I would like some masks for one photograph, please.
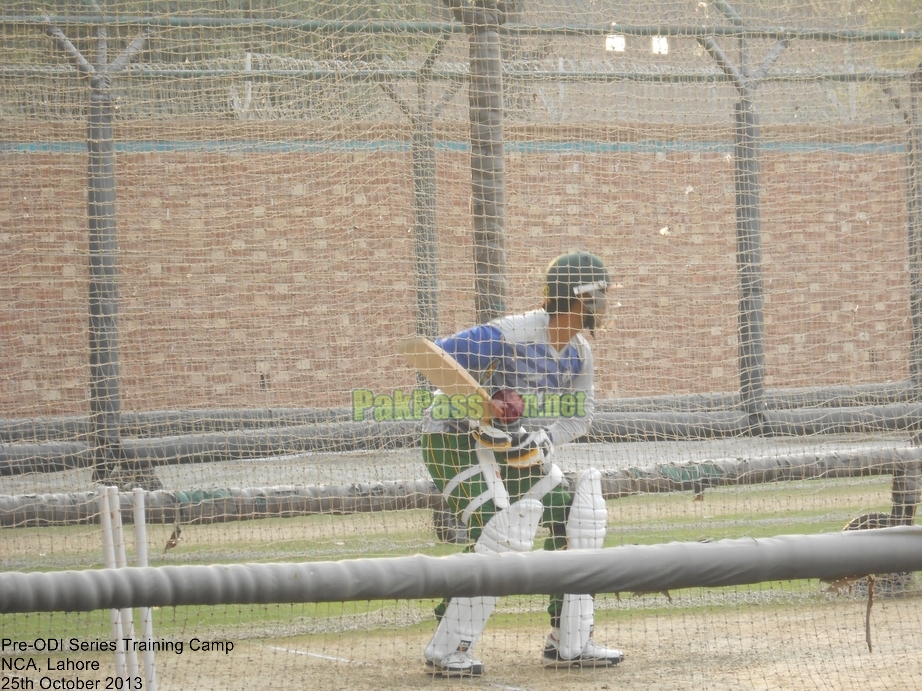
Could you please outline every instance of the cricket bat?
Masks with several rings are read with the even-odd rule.
[[[491,426],[490,401],[491,397],[479,382],[448,353],[431,341],[422,337],[415,337],[402,342],[397,351],[405,358],[407,362],[444,393],[450,396],[458,394],[466,396],[477,395],[482,399],[484,412],[480,423]]]

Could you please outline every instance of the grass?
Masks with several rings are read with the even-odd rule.
[[[693,501],[689,494],[640,495],[609,501],[609,528],[606,546],[840,531],[848,520],[864,513],[889,510],[890,489],[888,477],[859,480],[814,481],[707,490],[702,501]],[[174,526],[148,525],[151,565],[311,561],[401,556],[419,553],[436,556],[459,552],[461,547],[436,541],[429,510],[344,515],[328,515],[184,526],[181,544],[165,553],[157,546],[165,543]],[[381,627],[412,627],[431,620],[433,601],[373,602],[166,608],[154,611],[158,636],[167,638],[193,631],[198,637],[275,637],[310,632],[315,635]],[[101,568],[101,533],[98,525],[0,530],[0,569],[21,571]],[[681,611],[687,609],[753,606],[754,593],[767,593],[783,607],[792,598],[817,598],[817,584],[805,582],[780,588],[778,584],[721,590],[723,596],[715,598],[709,591],[684,590],[680,600],[669,605],[663,595],[623,601],[625,612],[640,606],[648,613]],[[4,636],[21,640],[50,635],[60,638],[105,639],[109,633],[108,612],[7,615],[2,618]],[[496,615],[499,623],[508,618],[544,619],[544,597],[504,598]],[[125,528],[130,563],[134,550],[132,526]],[[754,599],[763,607],[765,597]],[[604,616],[621,616],[617,611]]]
[[[809,481],[740,487],[727,487],[707,490],[702,501],[692,501],[690,494],[637,495],[609,501],[609,526],[605,546],[766,536],[841,530],[849,519],[873,511],[889,511],[890,479],[882,476],[859,480]],[[149,565],[336,560],[360,557],[386,557],[421,553],[436,556],[457,552],[461,548],[436,541],[429,510],[418,510],[340,515],[330,514],[184,526],[179,546],[166,552],[162,548],[173,529],[173,525],[148,525]],[[22,571],[40,571],[102,567],[100,527],[93,525],[0,529],[0,569]],[[124,529],[129,562],[134,562],[134,531],[129,524]]]
[[[692,501],[688,494],[637,495],[609,502],[609,526],[605,546],[751,537],[768,537],[781,534],[808,534],[842,530],[847,522],[857,516],[874,511],[889,511],[890,489],[888,478],[877,477],[859,481],[849,480],[825,481],[815,480],[792,483],[709,489],[705,493],[702,501]]]

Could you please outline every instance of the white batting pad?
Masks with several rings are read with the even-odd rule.
[[[591,595],[586,594],[578,595],[566,594],[564,598],[560,618],[560,628],[559,653],[563,658],[572,658],[579,655],[589,640],[594,622],[594,603]]]
[[[432,639],[425,650],[426,660],[438,661],[459,649],[466,650],[473,648],[484,629],[488,619],[496,605],[498,598],[491,596],[473,598],[457,597],[451,599]]]
[[[568,549],[598,549],[602,547],[607,525],[607,510],[601,487],[601,473],[596,469],[589,469],[580,474],[577,481],[566,527],[566,533],[568,540]]]
[[[532,499],[523,499],[494,515],[484,527],[473,551],[479,553],[525,552],[532,550],[534,537],[537,531],[543,512],[543,506],[539,501]]]
[[[498,599],[494,597],[483,597],[467,598],[452,598],[425,652],[427,660],[439,660],[459,649],[466,650],[473,647],[482,633]],[[542,503],[534,500],[522,500],[498,512],[484,527],[473,551],[480,553],[499,553],[513,551],[528,551],[532,549],[533,542],[543,511]]]
[[[568,542],[568,549],[598,549],[602,547],[607,525],[607,511],[601,487],[601,473],[595,468],[580,473],[577,481],[566,527]],[[578,656],[589,640],[594,620],[594,603],[592,597],[586,594],[576,595],[568,594],[564,596],[560,620],[560,639],[559,646],[560,654],[567,659]]]

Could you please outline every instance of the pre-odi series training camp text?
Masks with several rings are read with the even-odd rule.
[[[146,652],[183,654],[215,653],[229,655],[234,651],[234,642],[227,640],[207,640],[194,637],[187,640],[164,640],[148,641],[125,637],[119,640],[44,638],[25,641],[6,638],[0,639],[0,691],[13,691],[39,689],[70,690],[104,690],[125,691],[145,688],[143,676],[99,676],[99,672],[112,665],[111,659],[100,660],[93,654],[122,651],[142,654]]]

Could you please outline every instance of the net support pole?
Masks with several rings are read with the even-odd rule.
[[[125,68],[132,57],[143,48],[150,32],[146,30],[126,47],[114,61],[109,62],[107,28],[101,24],[96,30],[96,65],[91,64],[57,26],[46,19],[45,30],[82,76],[88,77],[90,83],[89,110],[87,125],[88,170],[87,191],[89,269],[88,294],[89,334],[89,392],[92,427],[94,480],[104,482],[117,473],[123,457],[120,446],[120,404],[118,346],[118,291],[115,168],[115,151],[112,124],[112,104],[109,88],[112,75]]]
[[[759,121],[751,100],[748,96],[734,106],[735,140],[734,151],[735,167],[737,266],[739,283],[739,369],[741,405],[748,416],[751,433],[760,434],[764,426],[765,400],[764,314],[764,283],[762,273],[760,198]]]
[[[919,111],[922,106],[919,102],[922,97],[922,64],[909,77],[910,94],[909,112],[906,118],[909,126],[908,145],[907,221],[909,264],[909,303],[912,328],[909,361],[909,370],[910,380],[918,397],[922,381],[922,116]]]
[[[445,0],[463,22],[469,37],[470,76],[469,97],[472,190],[471,203],[473,233],[475,305],[478,322],[485,322],[506,313],[506,263],[504,230],[505,184],[503,127],[503,96],[502,63],[499,27],[505,16],[498,8],[496,0],[488,0],[475,6],[464,4],[459,0]]]
[[[94,444],[94,480],[104,480],[116,473],[121,461],[120,444],[120,398],[118,344],[118,287],[114,142],[112,128],[112,109],[107,76],[103,73],[92,76],[87,138],[88,155],[89,306],[90,403]],[[105,37],[100,37],[100,54],[104,53]]]
[[[911,333],[909,360],[909,373],[915,400],[922,400],[922,117],[919,112],[922,95],[922,63],[909,76],[910,99],[907,121],[909,126],[908,141],[907,230],[908,234],[909,298]],[[898,525],[913,525],[917,506],[922,500],[922,464],[917,461],[901,464],[894,469],[892,484],[892,505],[891,514]],[[919,428],[920,420],[911,426],[913,446],[922,446],[922,435]]]
[[[145,30],[110,63],[108,57],[108,39],[106,27],[100,24],[96,33],[96,65],[91,64],[67,38],[61,30],[46,20],[46,32],[67,55],[69,60],[90,83],[89,110],[87,125],[88,170],[87,197],[89,269],[88,292],[89,338],[89,392],[92,429],[94,481],[105,482],[116,476],[123,460],[120,442],[120,402],[118,340],[118,290],[115,169],[115,150],[112,124],[113,110],[109,86],[112,75],[125,68],[131,59],[146,43],[150,30]]]
[[[436,172],[434,122],[433,112],[429,102],[429,87],[432,77],[432,65],[446,43],[447,37],[441,36],[427,57],[417,77],[418,109],[411,117],[413,128],[411,146],[412,168],[414,187],[414,224],[417,314],[417,334],[433,341],[438,335],[438,277],[436,221]]]
[[[112,131],[112,111],[108,85],[107,33],[104,25],[97,28],[96,43],[97,65],[91,64],[57,26],[47,23],[46,31],[82,75],[89,78],[91,88],[87,126],[88,169],[87,194],[89,261],[88,299],[89,329],[89,393],[92,428],[94,481],[105,482],[117,469],[121,455],[119,451],[119,416],[120,406],[117,340],[118,287],[117,282],[115,217],[114,146]]]
[[[739,286],[739,304],[738,308],[740,397],[741,407],[748,417],[750,435],[756,435],[768,432],[766,421],[764,335],[764,283],[762,273],[760,197],[760,127],[753,101],[753,91],[768,74],[768,70],[787,48],[787,39],[778,40],[766,54],[757,70],[750,70],[748,48],[744,38],[740,39],[740,65],[734,64],[711,35],[698,41],[734,84],[741,98],[734,108],[735,133],[734,150],[734,174],[736,221],[737,267]],[[726,1],[719,0],[714,4],[737,27],[742,27],[742,19]]]

